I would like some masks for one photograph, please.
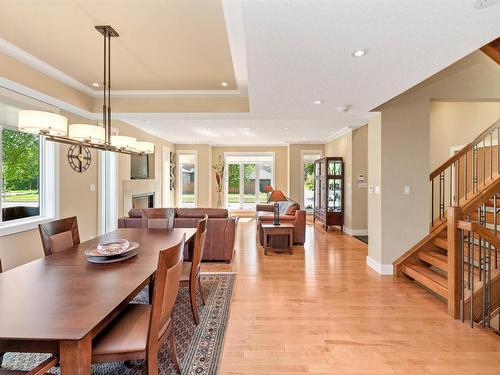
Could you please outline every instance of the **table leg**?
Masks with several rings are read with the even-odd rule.
[[[90,374],[91,370],[92,341],[91,334],[89,334],[80,340],[67,340],[60,342],[60,365],[61,375],[86,375]]]
[[[268,248],[268,236],[265,232],[264,234],[264,251],[265,255],[269,255],[267,254]]]

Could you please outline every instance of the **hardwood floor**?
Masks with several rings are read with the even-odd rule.
[[[203,264],[203,271],[233,271],[237,273],[228,327],[220,370],[220,375],[353,374],[500,374],[500,337],[451,319],[446,313],[446,305],[437,298],[406,279],[379,275],[366,265],[367,245],[352,237],[335,232],[327,234],[318,226],[307,225],[307,241],[304,247],[295,246],[293,256],[286,253],[271,253],[265,258],[262,247],[256,245],[255,223],[239,221],[236,251],[232,264]]]

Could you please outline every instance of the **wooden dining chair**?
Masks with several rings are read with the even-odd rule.
[[[196,324],[199,324],[200,319],[199,316],[199,311],[196,298],[197,287],[202,299],[203,305],[205,305],[205,300],[202,288],[200,277],[201,260],[203,256],[204,251],[207,228],[208,215],[205,214],[204,219],[200,220],[197,225],[197,229],[195,237],[194,248],[191,261],[184,261],[181,279],[181,287],[189,287],[191,307],[194,319]]]
[[[144,359],[148,375],[158,375],[158,354],[164,342],[168,339],[175,367],[180,373],[180,367],[174,342],[172,312],[176,300],[182,269],[183,255],[185,236],[180,242],[173,246],[160,252],[156,274],[152,304],[129,304],[122,313],[105,328],[93,341],[92,361],[95,363]]]
[[[77,219],[76,216],[57,220],[42,224],[39,224],[39,230],[45,255],[46,256],[65,250],[80,243],[80,240]]]
[[[0,375],[45,375],[51,369],[58,364],[58,358],[52,356],[45,360],[37,366],[30,371],[22,371],[14,370],[0,369]]]

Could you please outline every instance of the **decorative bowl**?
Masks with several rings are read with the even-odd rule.
[[[118,239],[114,240],[101,243],[97,246],[97,250],[100,254],[108,256],[120,254],[128,249],[130,245],[128,240],[124,239]]]

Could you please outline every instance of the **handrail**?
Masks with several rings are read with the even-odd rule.
[[[496,236],[489,230],[479,223],[477,222],[470,222],[459,220],[457,223],[457,228],[467,231],[476,233],[487,240],[490,244],[494,246],[495,248],[500,249],[500,239]]]
[[[485,130],[471,142],[465,146],[458,152],[452,156],[446,161],[432,172],[431,171],[429,180],[431,181],[438,176],[449,167],[452,165],[462,157],[478,143],[484,139],[488,135],[500,126],[500,119],[499,119]]]

